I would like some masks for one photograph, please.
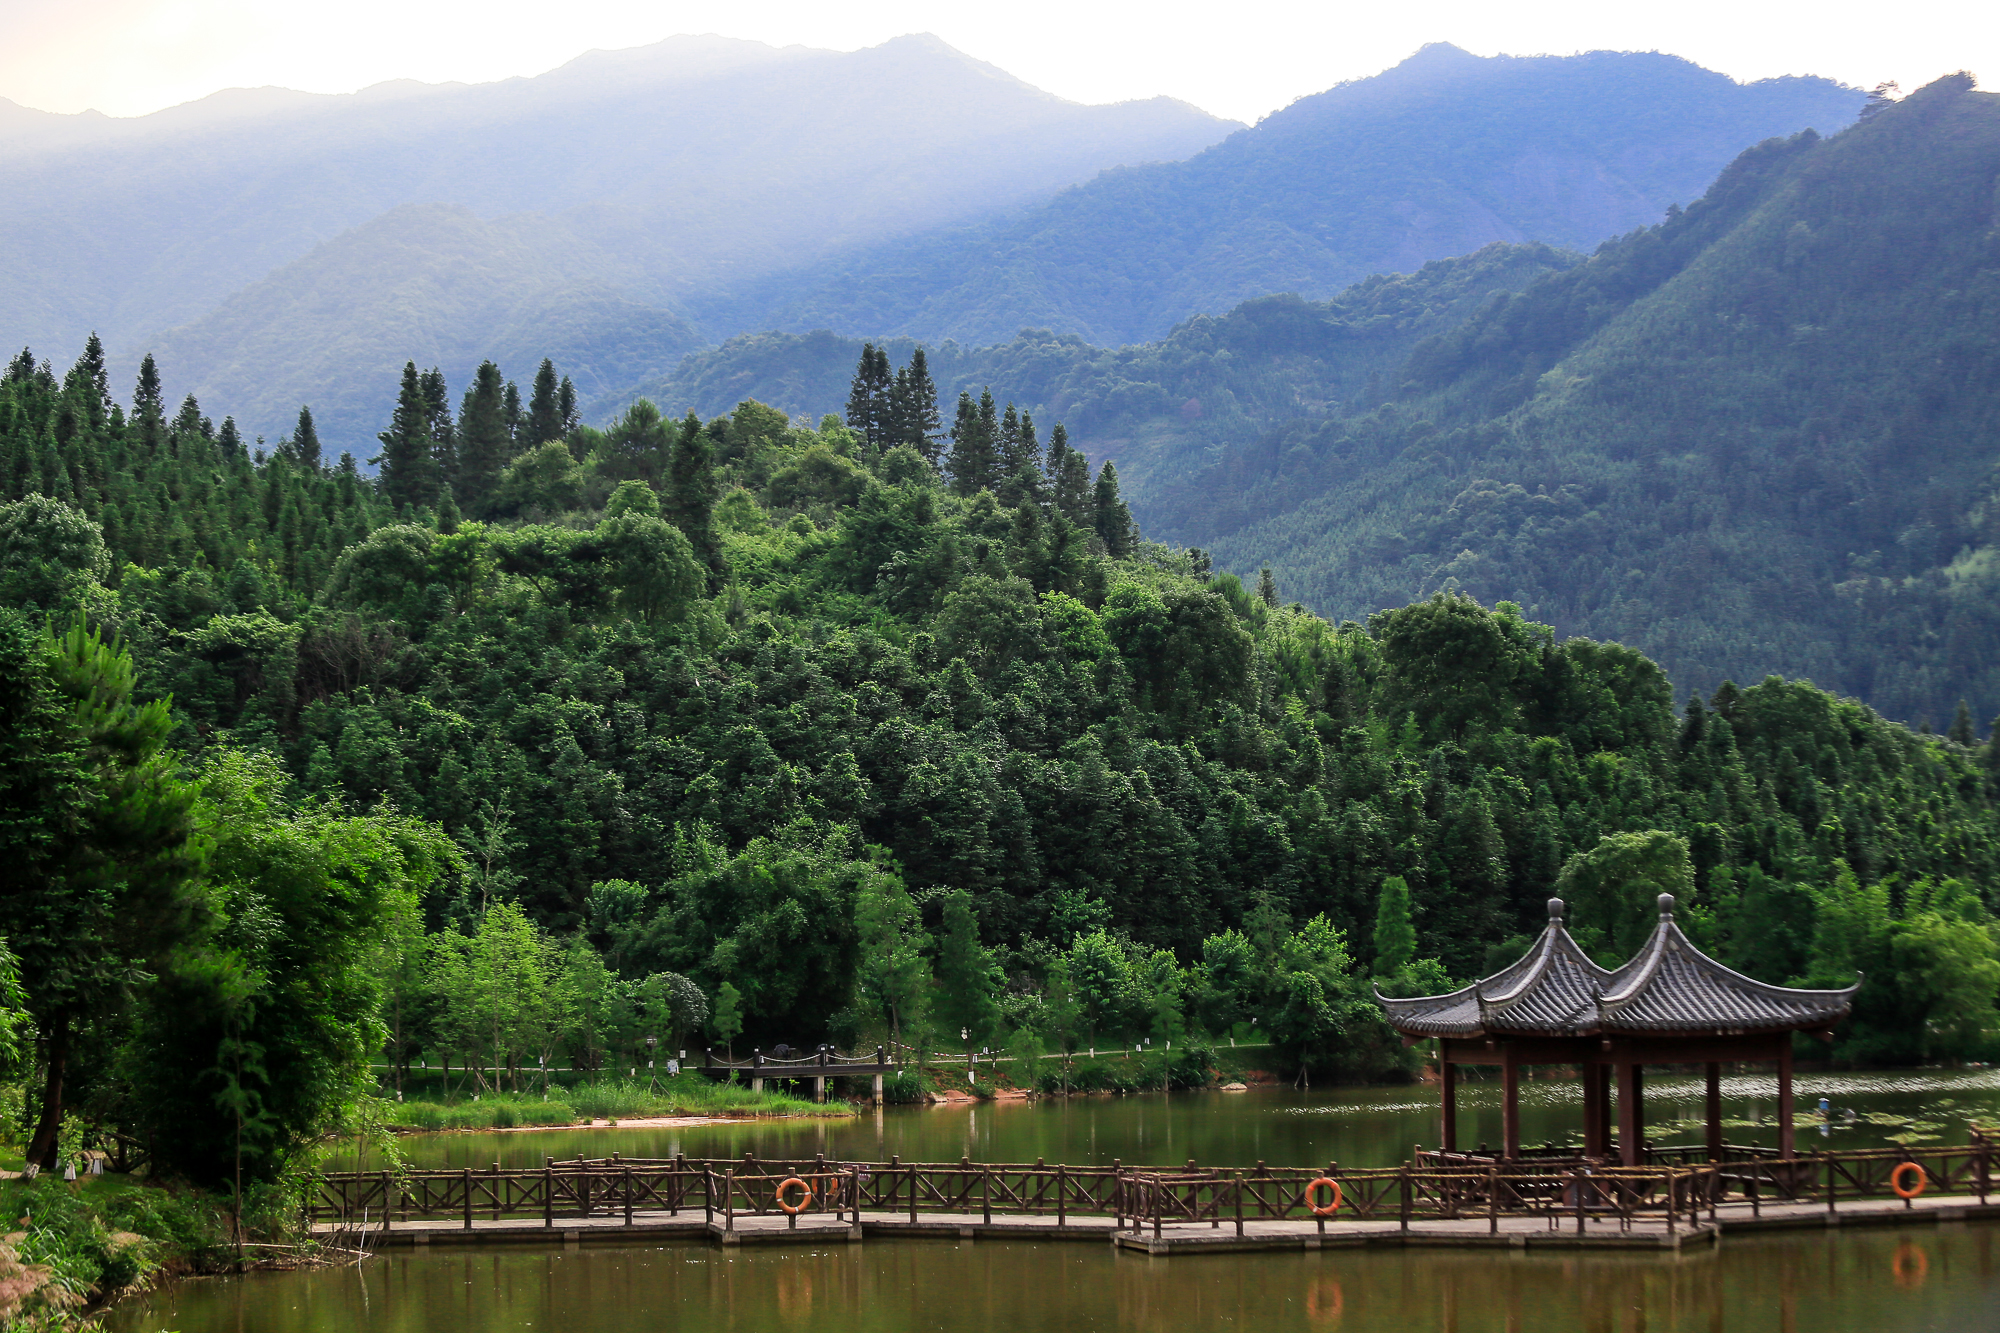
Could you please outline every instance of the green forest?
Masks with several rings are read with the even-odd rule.
[[[157,1166],[203,1182],[275,1178],[389,1082],[449,1065],[470,1087],[519,1092],[545,1067],[635,1070],[645,1035],[678,1046],[985,1045],[1045,1056],[1117,1042],[1172,1042],[1198,1080],[1205,1046],[1258,1037],[1285,1071],[1311,1080],[1407,1077],[1413,1058],[1380,1021],[1373,987],[1423,993],[1491,971],[1523,949],[1558,892],[1585,947],[1622,959],[1669,890],[1702,946],[1758,978],[1864,986],[1834,1056],[1866,1063],[1992,1058],[2000,964],[1992,901],[2000,852],[2000,752],[1962,711],[1945,734],[1920,734],[1804,683],[1771,678],[1679,699],[1662,669],[1628,646],[1559,636],[1516,604],[1445,592],[1353,622],[1314,616],[1269,572],[1249,583],[1139,533],[1110,464],[1092,470],[1056,424],[982,392],[939,403],[927,364],[866,348],[844,401],[811,427],[756,402],[675,421],[641,400],[603,430],[578,424],[573,390],[547,362],[524,393],[489,365],[462,387],[411,364],[385,392],[377,471],[323,455],[309,414],[268,450],[190,399],[170,407],[149,358],[128,401],[116,398],[95,341],[67,371],[22,352],[0,377],[0,840],[9,1116],[45,1168],[84,1141],[146,1144]]]

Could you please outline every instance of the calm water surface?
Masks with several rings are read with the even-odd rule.
[[[1256,1330],[1260,1333],[1486,1333],[1663,1333],[1847,1333],[1973,1333],[2000,1328],[2000,1226],[1962,1225],[1908,1232],[1885,1230],[1736,1240],[1684,1257],[1509,1258],[1448,1251],[1150,1257],[1113,1252],[1108,1245],[876,1240],[840,1248],[725,1252],[696,1242],[636,1247],[391,1251],[353,1269],[193,1281],[115,1312],[114,1333],[466,1333],[627,1333],[630,1329],[786,1333],[813,1326],[883,1333],[992,1333],[996,1330]]]
[[[539,1166],[545,1158],[607,1155],[737,1157],[749,1150],[769,1159],[824,1154],[836,1160],[972,1160],[1081,1164],[1166,1164],[1192,1158],[1203,1164],[1387,1166],[1405,1161],[1415,1144],[1437,1144],[1436,1087],[1414,1086],[1097,1097],[869,1110],[843,1119],[745,1122],[674,1129],[581,1129],[409,1136],[399,1146],[412,1165],[423,1167]],[[1844,1112],[1926,1116],[1934,1142],[1964,1143],[1972,1118],[2000,1124],[2000,1069],[1801,1075],[1796,1082],[1800,1149],[1880,1146],[1901,1128],[1845,1122]],[[1581,1083],[1567,1078],[1524,1081],[1521,1094],[1524,1142],[1558,1140],[1581,1130]],[[1701,1080],[1654,1078],[1647,1084],[1648,1135],[1657,1142],[1700,1142],[1700,1128],[1684,1123],[1701,1115]],[[1739,1122],[1725,1130],[1731,1142],[1775,1144],[1775,1125],[1754,1123],[1775,1113],[1775,1080],[1767,1075],[1744,1075],[1724,1080],[1724,1115]],[[1500,1141],[1499,1086],[1492,1082],[1460,1085],[1460,1143]],[[1807,1116],[1824,1095],[1836,1110],[1835,1127],[1822,1128]],[[354,1167],[358,1159],[347,1154],[329,1166]]]

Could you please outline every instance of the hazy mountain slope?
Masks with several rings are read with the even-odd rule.
[[[1448,45],[1433,45],[1388,72],[1308,97],[1186,162],[1116,171],[1008,221],[886,246],[772,283],[744,298],[689,311],[705,327],[829,328],[975,343],[1005,340],[1021,327],[1048,327],[1106,345],[1157,338],[1182,319],[1278,290],[1325,298],[1373,272],[1404,271],[1496,241],[1533,241],[1586,250],[1609,236],[1657,221],[1668,204],[1693,199],[1737,152],[1765,138],[1810,127],[1836,132],[1858,113],[1862,94],[1821,79],[1792,78],[1742,85],[1673,56],[1601,52],[1569,57],[1475,57]]]
[[[1419,341],[1459,325],[1495,294],[1513,292],[1582,258],[1543,247],[1495,245],[1471,255],[1427,264],[1414,274],[1374,276],[1327,302],[1307,302],[1295,296],[1264,297],[1217,317],[1198,316],[1159,342],[1108,350],[1043,330],[1024,331],[1005,344],[974,349],[950,341],[927,348],[928,364],[948,407],[959,392],[986,389],[1032,413],[1045,427],[1062,420],[1074,444],[1096,458],[1116,454],[1122,465],[1187,467],[1233,441],[1299,418],[1319,419],[1362,392],[1372,376],[1401,362]],[[671,415],[724,413],[750,398],[807,419],[844,404],[863,343],[822,330],[809,334],[763,333],[743,336],[684,358],[672,373],[590,406],[594,418],[605,421],[636,397],[647,396]],[[908,339],[882,340],[897,365],[906,362],[915,343]]]
[[[154,340],[157,356],[203,402],[227,403],[240,420],[272,433],[290,426],[303,402],[312,404],[320,434],[331,448],[351,448],[366,459],[403,363],[442,366],[454,387],[467,383],[479,362],[490,357],[526,380],[543,355],[555,359],[586,396],[606,392],[698,345],[693,329],[669,311],[629,300],[618,263],[548,219],[527,215],[487,223],[462,207],[432,204],[402,206],[322,246],[235,296],[202,320]]]
[[[13,258],[0,277],[0,340],[67,352],[94,328],[127,354],[163,329],[189,323],[318,246],[404,203],[452,203],[489,219],[525,212],[559,218],[564,253],[547,259],[570,272],[579,253],[618,254],[602,277],[639,305],[663,305],[827,253],[1016,206],[1120,163],[1179,158],[1216,141],[1235,126],[1170,99],[1091,108],[1048,95],[924,36],[848,54],[687,37],[637,51],[592,54],[544,76],[473,87],[391,84],[343,98],[244,89],[133,121],[20,113],[0,115],[0,230]],[[248,365],[258,353],[247,345],[217,352]],[[209,365],[168,368],[207,383]]]
[[[1335,616],[1359,616],[1444,586],[1522,602],[1566,632],[1624,639],[1659,657],[1685,686],[1780,672],[1864,697],[1894,715],[1943,721],[1962,696],[1985,718],[2000,708],[2000,257],[2000,98],[1944,79],[1835,138],[1770,142],[1742,156],[1697,206],[1491,308],[1417,351],[1394,377],[1395,399],[1365,415],[1291,425],[1182,480],[1138,478],[1137,510],[1155,534],[1208,547],[1234,569],[1274,565],[1283,591]]]

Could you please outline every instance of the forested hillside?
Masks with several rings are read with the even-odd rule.
[[[1375,377],[1398,366],[1421,340],[1458,327],[1497,294],[1514,292],[1582,258],[1544,246],[1494,244],[1468,256],[1434,261],[1409,274],[1377,274],[1321,303],[1289,295],[1260,297],[1219,316],[1198,315],[1158,342],[1108,349],[1044,330],[1024,330],[1006,343],[973,349],[951,341],[926,349],[930,371],[947,397],[993,388],[1032,414],[1063,419],[1074,441],[1093,457],[1114,456],[1144,472],[1155,453],[1180,470],[1186,461],[1301,418],[1318,418],[1350,407]],[[825,404],[843,400],[864,343],[822,330],[810,334],[752,333],[682,359],[671,374],[644,381],[637,389],[588,402],[585,417],[605,422],[643,395],[669,413],[723,414],[748,398],[809,419]],[[880,347],[901,362],[917,345],[907,338],[881,340]]]
[[[1560,629],[1634,643],[1693,686],[1774,672],[1809,678],[1909,721],[1942,725],[1962,698],[1983,718],[2000,710],[2000,619],[1996,619],[1993,471],[2000,458],[2000,252],[1993,239],[2000,164],[2000,101],[1959,76],[1929,86],[1831,140],[1805,134],[1746,152],[1698,203],[1483,311],[1457,329],[1419,346],[1369,409],[1293,423],[1231,449],[1218,461],[1193,451],[1126,469],[1138,511],[1155,531],[1209,548],[1227,568],[1275,567],[1288,591],[1331,616],[1357,616],[1444,588],[1517,599]]]
[[[1887,1061],[1991,1055],[2000,970],[1992,902],[2000,856],[2000,750],[1959,716],[1947,736],[1919,735],[1807,685],[1773,678],[1677,703],[1665,673],[1632,648],[1557,635],[1506,601],[1489,609],[1455,592],[1338,624],[1137,533],[1109,465],[1093,476],[1062,431],[984,397],[941,412],[922,367],[868,354],[840,414],[805,429],[759,403],[675,422],[641,401],[602,433],[575,423],[573,389],[548,365],[524,398],[487,366],[452,406],[445,377],[408,366],[386,427],[380,480],[321,457],[309,421],[266,457],[190,399],[170,413],[150,362],[129,407],[112,402],[95,346],[66,374],[22,356],[0,378],[3,855],[13,868],[0,916],[44,1044],[33,1084],[49,1136],[67,1105],[136,1134],[162,1129],[182,1168],[219,1178],[231,1149],[210,1097],[260,1097],[256,1173],[340,1118],[371,1054],[511,1066],[618,1061],[654,1004],[688,1039],[927,1043],[952,1028],[1033,1054],[1140,1036],[1175,1041],[1198,1078],[1204,1039],[1264,1032],[1293,1069],[1380,1078],[1407,1068],[1368,988],[1437,989],[1505,962],[1561,892],[1580,940],[1608,960],[1632,949],[1666,890],[1703,946],[1758,977],[1837,984],[1868,975],[1840,1054]],[[505,994],[507,1016],[470,1022],[456,996]]]
[[[1811,128],[1830,134],[1852,122],[1864,95],[1821,78],[1784,78],[1744,85],[1675,57],[1650,52],[1480,58],[1438,42],[1384,73],[1304,98],[1188,160],[1112,171],[1015,216],[856,250],[705,299],[692,313],[706,329],[810,329],[994,344],[1025,328],[1048,328],[1110,346],[1160,338],[1182,320],[1280,291],[1322,300],[1375,272],[1404,272],[1499,241],[1588,249],[1698,196],[1730,159],[1754,142]]]

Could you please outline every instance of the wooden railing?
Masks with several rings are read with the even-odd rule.
[[[308,1207],[309,1219],[371,1229],[416,1220],[458,1222],[469,1231],[476,1220],[606,1218],[702,1210],[708,1220],[731,1230],[739,1217],[779,1214],[778,1187],[796,1177],[812,1191],[796,1215],[915,1220],[940,1213],[992,1223],[996,1218],[1111,1219],[1118,1227],[1231,1226],[1240,1234],[1253,1222],[1364,1221],[1483,1220],[1495,1231],[1501,1218],[1538,1217],[1551,1225],[1657,1220],[1672,1229],[1728,1204],[1825,1203],[1894,1197],[1892,1175],[1906,1162],[1922,1168],[1925,1192],[1988,1197],[1993,1188],[1995,1145],[1983,1137],[1970,1145],[1821,1152],[1791,1159],[1759,1157],[1685,1165],[1671,1161],[1632,1168],[1577,1160],[1468,1161],[1466,1155],[1419,1152],[1413,1164],[1392,1168],[1244,1168],[1077,1167],[1036,1163],[856,1163],[816,1159],[795,1161],[603,1158],[545,1162],[541,1168],[336,1172],[318,1176]],[[1321,1218],[1332,1192],[1307,1197],[1320,1177],[1339,1185],[1339,1207]],[[786,1202],[802,1203],[796,1188]]]

